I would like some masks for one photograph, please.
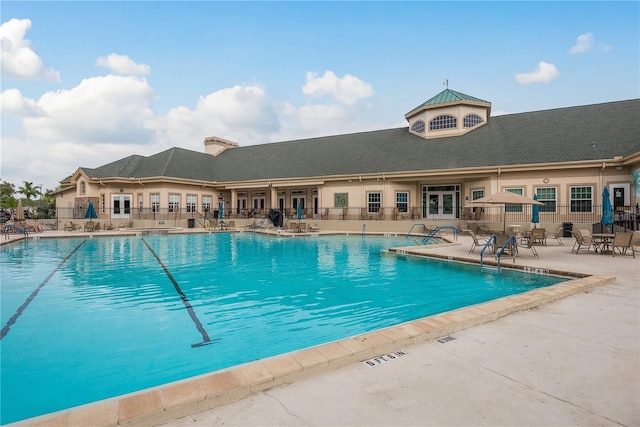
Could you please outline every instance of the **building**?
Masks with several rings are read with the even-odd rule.
[[[200,227],[223,207],[225,218],[246,219],[254,211],[260,216],[271,208],[279,209],[290,219],[299,205],[305,218],[327,222],[327,228],[342,230],[359,230],[365,220],[369,230],[407,231],[413,223],[450,224],[465,227],[469,221],[509,221],[528,222],[526,207],[507,206],[505,219],[490,210],[464,208],[469,202],[482,196],[506,190],[537,198],[546,205],[541,208],[541,223],[582,222],[599,222],[602,189],[607,185],[612,195],[612,202],[620,215],[633,215],[636,202],[631,179],[632,170],[640,168],[640,99],[490,117],[492,103],[447,89],[405,114],[409,127],[298,140],[243,147],[238,143],[215,137],[205,138],[203,153],[175,147],[148,157],[133,155],[96,168],[79,167],[57,193],[58,219],[83,218],[88,201],[93,201],[100,218],[106,220],[133,220],[136,226],[157,226],[169,221],[185,227],[188,219]]]

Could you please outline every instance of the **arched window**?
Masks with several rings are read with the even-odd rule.
[[[424,121],[420,120],[418,120],[412,125],[411,130],[412,131],[418,133],[424,133],[425,131],[425,125]]]
[[[434,118],[430,122],[430,130],[435,130],[453,128],[457,128],[457,120],[454,116],[448,115],[443,115]]]
[[[86,194],[86,182],[84,181],[80,181],[80,194]]]
[[[484,120],[479,116],[475,114],[470,114],[466,116],[465,115],[463,122],[464,129],[465,128],[470,128],[475,126],[478,124],[482,123]]]

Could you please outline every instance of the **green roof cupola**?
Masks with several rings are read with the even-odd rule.
[[[458,92],[447,88],[412,110],[404,116],[409,123],[410,132],[427,139],[462,135],[474,129],[487,123],[491,110],[491,103],[487,101]]]

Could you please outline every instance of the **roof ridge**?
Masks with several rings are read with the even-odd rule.
[[[162,170],[161,176],[165,176],[166,173],[171,162],[171,160],[175,152],[176,148],[177,147],[173,147],[168,150],[169,152],[169,154],[165,162],[164,166]]]

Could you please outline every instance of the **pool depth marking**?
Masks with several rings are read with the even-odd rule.
[[[181,289],[179,285],[157,254],[151,247],[144,238],[142,240],[158,262],[176,290],[196,327],[201,334],[203,339],[202,342],[190,345],[193,347],[197,347],[210,344],[220,340],[219,338],[211,340],[203,326],[199,320],[188,299]]]
[[[22,314],[27,307],[33,300],[37,295],[42,288],[46,285],[53,276],[68,260],[87,240],[83,240],[78,246],[61,261],[58,265],[46,278],[29,296],[25,301],[18,309],[14,315],[9,319],[7,323],[2,329],[0,333],[0,341],[8,333],[10,328],[17,320]]]

